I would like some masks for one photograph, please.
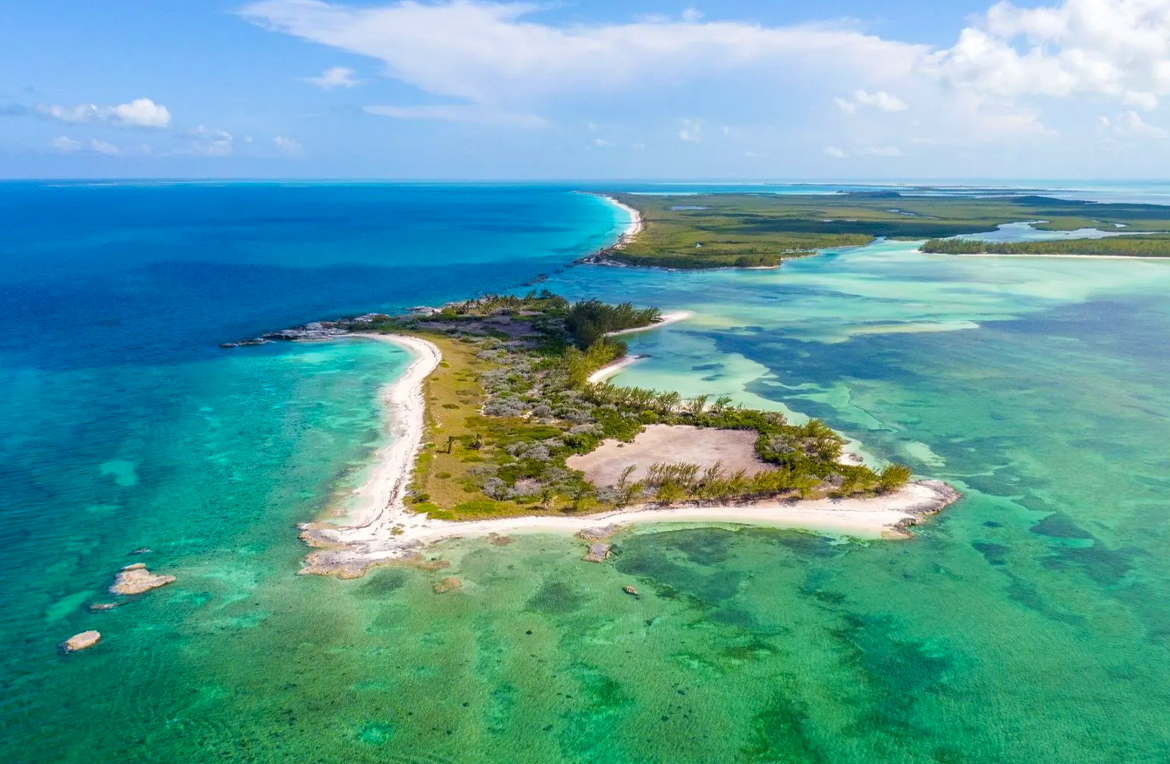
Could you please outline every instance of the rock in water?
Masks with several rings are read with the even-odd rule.
[[[93,630],[89,630],[75,635],[64,642],[61,646],[65,652],[74,652],[87,649],[97,644],[101,638],[100,632]]]
[[[637,599],[640,596],[638,592],[635,587],[631,585],[626,585],[628,586],[623,587],[623,591],[627,594],[631,595]]]
[[[589,544],[589,550],[583,560],[599,563],[603,562],[610,556],[612,547],[608,543],[597,542]]]
[[[174,576],[153,574],[146,568],[145,564],[138,563],[126,566],[118,573],[115,583],[108,589],[111,593],[121,595],[133,595],[140,594],[176,581]]]
[[[461,588],[462,584],[461,580],[456,577],[445,577],[440,583],[435,584],[433,588],[435,592],[441,594],[456,589]]]

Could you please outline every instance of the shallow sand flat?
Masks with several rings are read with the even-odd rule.
[[[743,469],[748,476],[771,470],[769,466],[758,458],[755,451],[757,436],[754,431],[709,429],[683,425],[650,425],[629,444],[614,440],[606,440],[590,454],[572,456],[566,461],[569,468],[583,471],[589,481],[598,486],[614,485],[620,478],[623,471],[632,465],[635,469],[631,476],[632,481],[644,479],[652,465],[658,463],[685,463],[698,464],[702,470],[721,462],[726,475]]]

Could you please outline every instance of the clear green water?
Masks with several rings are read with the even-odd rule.
[[[155,554],[188,560],[177,583],[111,613],[87,615],[76,609],[109,581],[84,579],[50,592],[29,592],[44,620],[14,655],[42,655],[4,688],[3,713],[21,733],[6,737],[6,761],[582,762],[1162,762],[1170,755],[1170,621],[1167,519],[1170,515],[1169,305],[1170,263],[939,258],[917,255],[899,244],[804,260],[780,271],[689,274],[573,268],[549,288],[699,311],[696,320],[636,339],[634,350],[654,355],[619,378],[622,382],[718,393],[820,416],[861,440],[876,457],[908,460],[919,472],[958,483],[968,497],[907,543],[861,542],[770,530],[661,528],[624,535],[607,565],[584,564],[579,542],[553,537],[519,537],[506,548],[472,540],[447,543],[431,553],[451,563],[445,570],[386,569],[350,582],[294,576],[302,552],[293,527],[336,476],[313,458],[320,441],[283,455],[292,470],[287,484],[207,488],[206,521]],[[208,429],[190,441],[150,444],[172,450],[221,448],[224,471],[249,461],[231,449],[286,440],[284,431],[248,432],[247,407],[268,405],[261,379],[290,410],[280,426],[321,438],[367,426],[374,441],[376,381],[402,364],[394,349],[359,344],[306,347],[293,354],[242,356],[237,412],[208,412]],[[95,625],[117,637],[84,654],[57,658],[50,635]],[[241,522],[267,502],[287,508],[287,527]],[[126,559],[96,538],[76,543],[74,554]],[[438,596],[430,586],[449,574],[462,578],[464,588]],[[124,465],[110,464],[107,480],[134,480]],[[280,373],[296,362],[321,374]],[[638,601],[620,592],[627,583],[643,592]]]

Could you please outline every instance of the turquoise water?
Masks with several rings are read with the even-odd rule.
[[[446,543],[430,553],[448,568],[380,570],[358,581],[299,577],[295,526],[352,482],[380,435],[374,392],[405,360],[393,348],[359,342],[218,352],[213,342],[316,316],[297,312],[333,266],[281,280],[261,279],[261,318],[239,319],[231,307],[245,290],[193,277],[182,293],[230,291],[211,307],[161,305],[150,332],[103,318],[48,328],[50,347],[6,336],[4,383],[22,403],[4,405],[5,575],[0,707],[7,761],[571,762],[1161,762],[1170,753],[1170,679],[1167,538],[1170,415],[1169,262],[926,257],[906,245],[884,244],[802,260],[777,271],[686,273],[578,267],[552,277],[550,289],[697,311],[695,320],[635,338],[634,350],[651,354],[618,381],[716,394],[817,415],[861,441],[874,458],[904,459],[922,474],[954,481],[968,496],[908,542],[861,542],[773,530],[663,528],[626,533],[606,565],[584,564],[579,541],[547,536],[517,537],[507,547],[473,540]],[[534,263],[512,261],[504,230],[497,260],[476,278],[514,267],[517,282],[550,269],[576,245],[614,235],[614,213],[596,202],[567,194],[557,204],[578,222],[550,237]],[[118,566],[140,560],[179,581],[109,613],[87,613]],[[156,264],[94,277],[113,293],[207,270],[160,266]],[[300,269],[336,235],[323,224],[314,246],[303,227],[269,239],[298,243]],[[55,643],[83,628],[100,628],[106,639],[87,653],[59,657]],[[37,295],[61,295],[71,280],[43,269]],[[14,304],[18,288],[1,292],[32,325],[49,299]],[[381,300],[351,306],[362,310],[405,299],[388,275]],[[69,333],[92,340],[82,357],[62,357]],[[192,348],[172,339],[184,332],[217,335]],[[464,587],[439,596],[431,586],[453,574]],[[452,267],[448,287],[480,288]],[[408,240],[401,227],[382,222],[385,238]],[[620,592],[629,583],[643,593],[637,601]]]

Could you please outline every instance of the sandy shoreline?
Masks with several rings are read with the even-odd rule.
[[[375,456],[375,464],[366,481],[353,492],[353,507],[347,517],[347,529],[358,530],[389,528],[396,516],[407,511],[403,500],[421,443],[425,425],[425,404],[422,391],[422,382],[441,362],[441,353],[436,345],[420,338],[393,334],[355,334],[350,336],[395,344],[411,353],[413,358],[407,370],[397,379],[383,388],[380,397],[392,441]]]
[[[605,333],[607,337],[620,336],[638,333],[658,329],[676,323],[688,320],[695,315],[693,311],[679,310],[681,311],[670,311],[662,313],[659,319],[650,325]]]
[[[603,199],[626,212],[631,217],[631,222],[620,236],[618,242],[612,247],[615,249],[621,249],[642,231],[644,227],[642,218],[639,211],[623,203],[612,197],[605,195],[598,195]]]
[[[591,374],[587,380],[590,384],[598,384],[606,381],[619,373],[624,369],[648,357],[644,355],[626,355],[620,359],[601,368]]]
[[[360,577],[372,566],[413,560],[426,546],[445,540],[504,534],[579,534],[586,531],[606,537],[635,525],[664,526],[692,525],[707,526],[757,526],[807,530],[866,539],[900,539],[912,537],[906,529],[961,498],[957,491],[938,481],[916,481],[894,493],[881,497],[795,501],[775,500],[736,505],[692,505],[658,508],[642,505],[618,511],[580,516],[525,516],[461,522],[431,520],[424,515],[407,514],[395,530],[356,533],[344,527],[331,531],[307,531],[301,536],[311,545],[327,547],[309,554],[301,573]]]

